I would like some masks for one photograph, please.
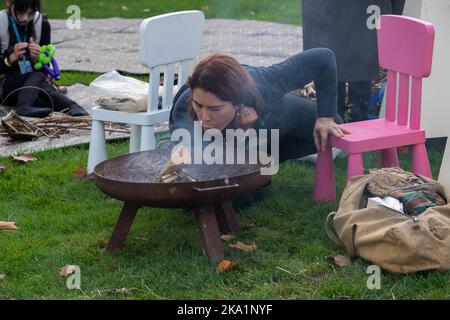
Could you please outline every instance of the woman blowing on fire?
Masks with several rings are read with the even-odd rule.
[[[325,149],[329,133],[339,138],[350,132],[338,126],[336,122],[342,123],[342,119],[337,115],[337,83],[335,58],[332,51],[324,48],[315,48],[295,55],[280,63],[267,67],[256,67],[241,65],[232,57],[218,54],[209,57],[199,62],[188,81],[180,90],[175,98],[170,120],[171,131],[180,128],[192,129],[194,121],[200,121],[204,129],[217,129],[221,131],[228,129],[279,129],[280,162],[316,153],[319,148]],[[294,95],[291,91],[302,88],[313,80],[317,93],[317,104],[305,98]]]

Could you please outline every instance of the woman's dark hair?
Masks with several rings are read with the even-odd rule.
[[[41,12],[41,0],[11,0],[9,5],[8,10],[9,15],[12,15],[12,9],[16,12],[25,12],[29,10],[36,12],[38,11]],[[10,44],[12,47],[15,43],[15,34],[12,26],[10,23],[9,27],[10,39]],[[35,39],[36,35],[34,25],[34,18],[29,24],[30,36]]]
[[[220,100],[231,102],[236,106],[244,105],[248,107],[253,107],[258,114],[262,111],[263,103],[261,96],[253,84],[251,78],[244,68],[231,56],[219,54],[215,54],[200,61],[195,68],[188,80],[188,84],[192,91],[197,88],[210,92],[217,96]],[[196,117],[192,104],[192,96],[188,103],[188,112],[195,121]]]

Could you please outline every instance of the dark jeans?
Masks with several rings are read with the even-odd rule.
[[[368,119],[368,104],[370,97],[371,93],[371,89],[372,81],[360,81],[356,82],[348,82],[348,93],[346,87],[347,82],[338,82],[338,112],[345,120],[345,115],[348,110],[348,118],[349,122],[363,121]]]
[[[45,93],[38,89],[30,88],[19,90],[11,95],[5,102],[6,105],[14,106],[17,108],[23,107],[42,108],[51,108],[52,106],[51,100],[53,101],[54,109],[53,111],[61,111],[68,108],[81,111],[82,107],[75,102],[53,88],[45,75],[41,72],[33,72],[25,75],[15,74],[8,74],[5,79],[3,86],[3,98],[6,98],[10,93],[19,88],[28,86],[37,87],[42,89],[47,93]]]

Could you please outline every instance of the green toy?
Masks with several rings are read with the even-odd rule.
[[[37,60],[34,65],[34,69],[39,71],[39,70],[43,69],[43,71],[51,76],[57,80],[59,80],[59,67],[54,58],[56,51],[55,47],[52,44],[41,46],[40,53]],[[53,66],[53,70],[49,68],[50,64]]]

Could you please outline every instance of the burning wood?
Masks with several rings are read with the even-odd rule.
[[[169,183],[186,180],[192,182],[196,181],[195,179],[185,172],[182,171],[182,164],[191,164],[191,156],[188,150],[182,146],[180,146],[172,152],[171,158],[167,161],[163,167],[160,172],[155,178],[154,183]]]

